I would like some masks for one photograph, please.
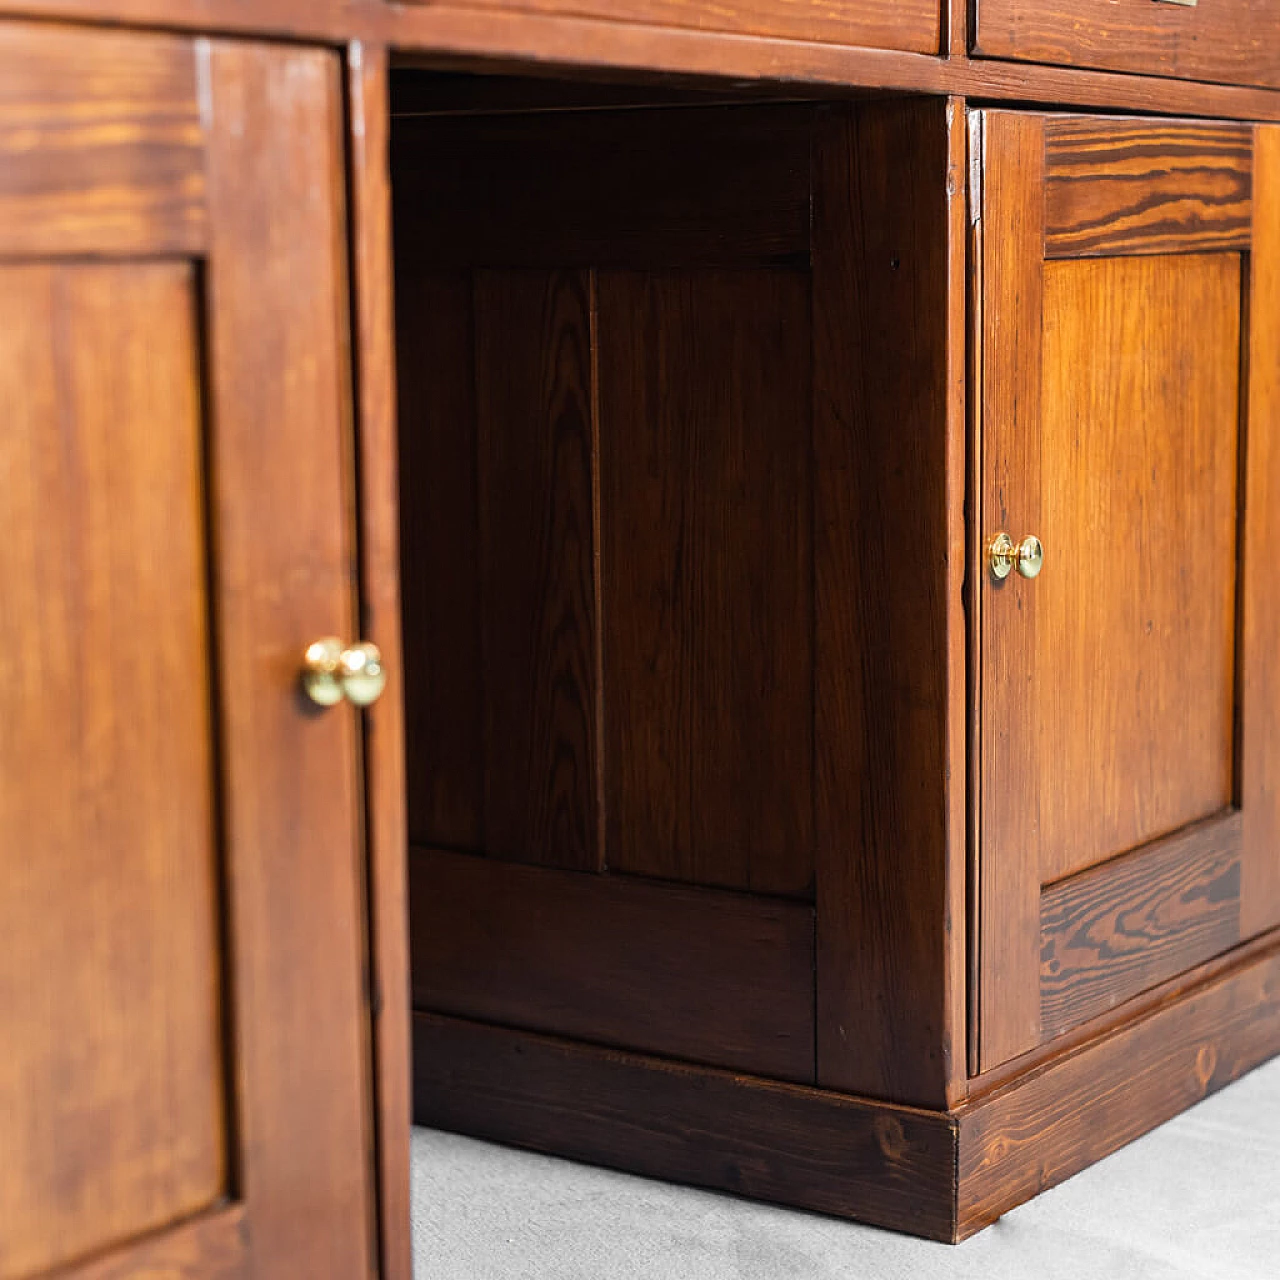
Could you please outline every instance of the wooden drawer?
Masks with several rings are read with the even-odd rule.
[[[1175,0],[1004,0],[977,0],[974,52],[983,56],[1243,85],[1280,86],[1280,0],[1202,0],[1188,4]]]
[[[554,17],[572,17],[750,35],[758,35],[937,54],[942,46],[941,7],[938,0],[701,0],[700,4],[679,0],[467,0],[469,8]],[[589,42],[582,51],[589,58]]]

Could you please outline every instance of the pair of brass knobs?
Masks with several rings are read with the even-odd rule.
[[[1043,565],[1044,551],[1040,540],[1034,535],[1028,535],[1016,544],[1008,533],[1002,531],[993,538],[989,547],[989,562],[992,575],[997,580],[1005,580],[1015,568],[1023,578],[1032,579],[1038,576]]]
[[[303,657],[302,674],[303,689],[312,701],[322,707],[330,707],[344,700],[359,708],[367,707],[376,701],[385,688],[387,677],[380,651],[372,643],[360,643],[347,647],[336,637],[324,637],[309,645]]]

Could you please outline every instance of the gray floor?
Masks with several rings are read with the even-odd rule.
[[[1279,1059],[1100,1164],[1019,1209],[960,1247],[934,1245],[839,1221],[635,1178],[422,1129],[413,1133],[415,1280],[508,1280],[525,1277],[583,1280],[819,1280],[838,1277],[896,1280],[1280,1280],[1280,1063]]]

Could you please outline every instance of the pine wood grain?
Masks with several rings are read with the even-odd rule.
[[[963,766],[950,758],[949,683],[954,675],[962,523],[946,475],[957,422],[946,340],[964,299],[947,269],[956,227],[948,197],[954,119],[944,103],[900,102],[824,111],[815,134],[814,371],[815,687],[819,1081],[830,1087],[939,1107],[963,1065],[951,1059],[954,1005],[949,989],[951,888],[962,874],[963,831],[952,828],[954,789],[963,787]]]
[[[937,1240],[954,1239],[956,1134],[949,1116],[598,1048],[431,1015],[414,1014],[416,1122],[651,1176],[855,1219]]]
[[[1178,996],[1147,1016],[1102,1037],[957,1110],[959,1136],[957,1227],[960,1238],[973,1234],[1016,1205],[1061,1182],[1235,1080],[1280,1051],[1280,951],[1275,946]]]
[[[220,718],[239,1147],[255,1274],[359,1280],[375,1267],[369,1014],[357,722],[349,707],[320,712],[305,701],[298,684],[299,655],[318,635],[356,635],[351,415],[340,62],[332,52],[213,41],[207,48],[211,114],[208,138],[211,467]]]
[[[1280,724],[1280,580],[1271,551],[1280,535],[1280,377],[1280,129],[1268,126],[1255,130],[1254,235],[1249,264],[1248,327],[1243,549],[1241,588],[1243,595],[1240,655],[1239,791],[1244,823],[1241,933],[1248,938],[1280,922]]]
[[[56,254],[186,253],[201,249],[207,241],[202,129],[197,98],[196,66],[190,41],[151,34],[77,31],[20,23],[0,22],[0,154],[0,239],[6,256]]]
[[[591,278],[584,272],[485,272],[473,280],[481,636],[484,689],[484,848],[492,856],[586,870],[602,866],[597,778],[599,672],[596,657],[596,609],[593,480],[593,303]]]
[[[796,270],[742,270],[688,272],[602,272],[599,283],[602,565],[608,864],[614,870],[768,893],[809,894],[813,875],[813,759],[810,417],[809,286]]]
[[[1041,945],[1040,952],[1042,1035],[1048,1038],[1103,1012],[1145,990],[1231,948],[1240,939],[1241,837],[1242,817],[1238,810],[1230,810],[1047,888],[1041,895]]]
[[[1142,253],[1171,253],[1247,248],[1250,242],[1253,131],[1250,125],[1171,123],[1070,116],[1046,119],[1045,196],[1045,257],[1056,258]]]
[[[0,515],[8,532],[7,587],[0,597],[0,619],[17,666],[0,688],[0,818],[7,845],[0,869],[0,997],[5,1048],[0,1061],[0,1277],[30,1276],[162,1226],[210,1204],[227,1189],[228,1163],[221,1032],[210,680],[194,273],[188,264],[6,266],[0,272],[0,388],[9,410],[0,442]]]
[[[1046,884],[1216,811],[1233,800],[1237,506],[1241,286],[1240,261],[1234,253],[1050,263],[1045,269],[1043,325],[1044,377],[1040,430],[1041,506],[1037,523],[1026,523],[1017,506],[1018,476],[1009,497],[1021,532],[1036,531],[1046,547],[1046,571],[1033,583],[1015,583],[1020,602],[1034,595],[1038,630],[1024,635],[1015,613],[1002,637],[1032,675],[1034,699],[1010,732],[1027,725],[1032,784],[1039,789],[1039,873]],[[990,613],[1009,612],[1009,590]]]
[[[395,332],[398,409],[399,491],[408,833],[414,842],[475,851],[485,847],[485,688],[482,645],[480,520],[478,498],[473,290],[469,272],[438,272],[418,261],[412,234],[395,236]],[[414,208],[395,204],[396,227],[414,217]]]
[[[501,864],[495,860],[414,848],[411,854],[414,1007],[748,1071],[763,1076],[811,1082],[814,1074],[813,980],[813,912],[806,905],[621,877],[600,877]]]
[[[346,59],[350,149],[352,280],[355,319],[356,435],[359,480],[360,634],[375,638],[389,673],[389,688],[363,716],[366,799],[368,900],[374,1047],[374,1079],[380,1280],[411,1280],[409,1125],[411,1108],[406,800],[404,745],[403,654],[401,644],[400,576],[391,217],[388,164],[389,96],[388,50],[357,42],[348,47]]]
[[[469,5],[481,11],[493,10],[600,17],[612,22],[691,28],[747,35],[773,35],[796,40],[829,41],[866,46],[936,52],[942,44],[940,8],[926,0],[787,0],[723,0],[715,4],[685,0],[468,0]],[[428,0],[409,0],[421,4]]]
[[[1037,585],[1014,575],[997,587],[981,561],[973,569],[981,581],[981,740],[978,773],[981,842],[976,867],[979,922],[977,980],[979,1067],[984,1070],[1033,1046],[1041,1036],[1038,974],[1040,857],[1038,772],[1030,742],[1016,730],[1042,693],[1029,660],[1039,634]],[[1042,365],[1041,361],[1044,125],[1037,116],[994,111],[983,113],[981,313],[981,489],[976,515],[982,556],[992,536],[1003,528],[1016,538],[1039,529],[1042,514],[1040,432]],[[1045,544],[1048,558],[1058,554],[1051,540]]]
[[[982,0],[977,12],[973,51],[986,57],[1019,59],[1036,62],[1247,85],[1280,86],[1280,64],[1274,51],[1280,46],[1280,8],[1270,0],[1233,0],[1228,4],[1201,4],[1195,7],[1148,3],[1143,0],[1076,0],[1068,7],[1055,0]]]

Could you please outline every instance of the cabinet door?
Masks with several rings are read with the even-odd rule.
[[[367,1277],[372,1269],[368,1031],[364,993],[356,724],[349,709],[318,713],[298,696],[299,657],[309,639],[352,626],[339,67],[333,54],[269,46],[7,24],[0,29],[0,505],[6,552],[0,618],[9,668],[0,695],[0,1277],[265,1277]]]
[[[975,118],[981,151],[980,300],[980,716],[977,1002],[978,1068],[997,1065],[1280,923],[1280,671],[1280,579],[1273,568],[1280,486],[1280,129],[1231,124],[1143,121],[989,112]],[[1043,571],[1023,559],[1002,579],[992,570],[991,543],[999,533],[1041,539]]]

